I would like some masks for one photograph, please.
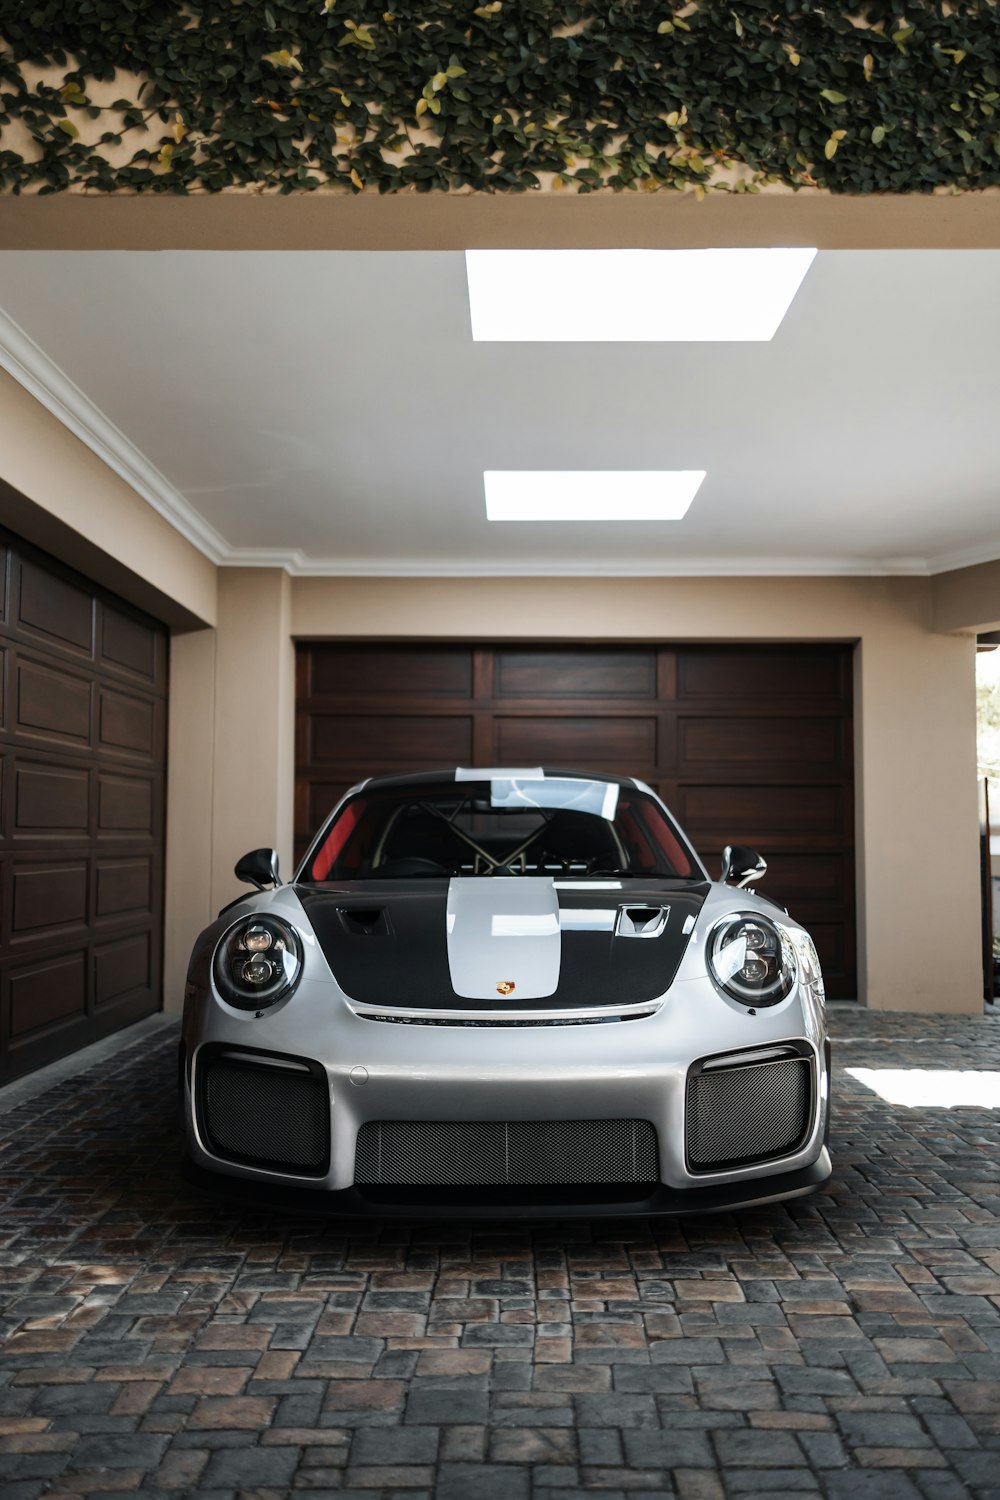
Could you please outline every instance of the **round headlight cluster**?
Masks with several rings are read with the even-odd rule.
[[[287,923],[271,915],[243,919],[228,931],[218,945],[213,962],[214,979],[219,992],[228,1003],[241,1010],[258,1011],[270,1007],[289,994],[298,982],[302,968],[302,946],[297,932]]]
[[[709,941],[709,967],[715,981],[725,993],[750,1008],[762,1008],[777,1004],[789,994],[796,979],[796,962],[793,949],[781,930],[767,918],[757,913],[742,913],[723,918],[714,928]]]

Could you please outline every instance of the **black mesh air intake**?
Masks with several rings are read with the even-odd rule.
[[[217,1053],[199,1061],[198,1111],[200,1132],[209,1150],[215,1155],[246,1165],[291,1171],[306,1175],[325,1175],[329,1161],[330,1127],[328,1092],[324,1077],[303,1063],[282,1065],[272,1062]]]
[[[656,1129],[648,1121],[623,1119],[538,1121],[389,1121],[365,1123],[359,1132],[356,1145],[355,1183],[373,1185],[449,1186],[613,1184],[653,1184],[659,1181]]]
[[[790,1056],[775,1060],[741,1064],[736,1060],[724,1066],[706,1066],[689,1074],[686,1105],[686,1142],[689,1167],[696,1171],[711,1171],[748,1165],[788,1155],[800,1147],[807,1137],[812,1115],[812,1062],[807,1056]]]

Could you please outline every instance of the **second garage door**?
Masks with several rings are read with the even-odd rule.
[[[676,814],[714,876],[725,843],[747,843],[761,851],[770,865],[764,888],[814,932],[832,998],[856,996],[851,646],[538,647],[519,645],[369,645],[301,643],[298,649],[296,809],[297,858],[328,809],[348,786],[368,775],[460,765],[543,765],[635,775],[653,785]]]
[[[164,627],[13,537],[0,531],[0,1081],[25,1073],[157,1010],[160,1003],[167,644]]]

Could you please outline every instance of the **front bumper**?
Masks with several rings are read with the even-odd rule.
[[[222,1175],[219,1170],[209,1170],[188,1158],[184,1164],[184,1176],[193,1185],[241,1206],[283,1214],[324,1217],[489,1221],[500,1219],[537,1220],[606,1217],[678,1216],[731,1211],[774,1203],[812,1194],[828,1180],[833,1168],[825,1145],[816,1160],[807,1166],[759,1178],[677,1190],[662,1186],[646,1197],[627,1197],[620,1188],[611,1194],[594,1187],[521,1189],[484,1188],[398,1188],[326,1190]]]
[[[704,981],[676,985],[656,1015],[609,1025],[494,1029],[404,1025],[364,1020],[326,986],[304,984],[294,1006],[277,1016],[248,1021],[228,1017],[209,1004],[185,1034],[184,1101],[191,1168],[198,1177],[254,1202],[328,1214],[490,1217],[613,1214],[674,1214],[723,1210],[810,1193],[831,1175],[825,1140],[828,1124],[828,1067],[821,1009],[800,994],[756,1017],[727,1011],[712,1025]],[[659,1152],[658,1186],[574,1187],[368,1187],[355,1184],[355,1146],[360,1127],[371,1121],[503,1121],[648,1120],[656,1130]],[[329,1168],[312,1174],[237,1162],[214,1153],[201,1133],[192,1091],[205,1047],[310,1059],[322,1080],[331,1121]],[[812,1111],[808,1129],[796,1149],[781,1157],[716,1171],[690,1170],[686,1152],[686,1092],[689,1075],[697,1060],[792,1042],[809,1056],[813,1074]]]

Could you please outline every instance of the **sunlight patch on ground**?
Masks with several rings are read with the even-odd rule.
[[[1000,1071],[957,1070],[908,1068],[892,1069],[847,1068],[847,1073],[889,1103],[912,1107],[940,1107],[971,1106],[983,1108],[1000,1108]]]

